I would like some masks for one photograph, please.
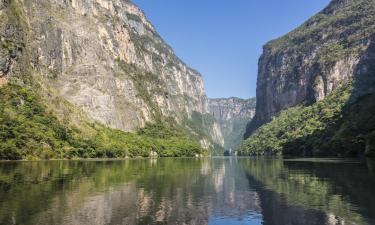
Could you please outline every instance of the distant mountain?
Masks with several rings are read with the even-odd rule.
[[[237,151],[243,139],[247,122],[253,118],[255,114],[255,106],[256,106],[254,98],[248,99],[243,99],[237,98],[231,97],[233,98],[227,98],[209,99],[209,105],[210,111],[216,120],[220,125],[221,130],[224,138],[224,148],[227,150],[231,149]]]

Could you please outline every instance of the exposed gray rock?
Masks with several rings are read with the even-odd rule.
[[[3,0],[0,5],[1,39],[23,42],[24,53],[22,60],[17,60],[17,67],[28,66],[27,72],[58,96],[62,97],[83,111],[91,118],[110,127],[120,129],[124,131],[133,131],[149,122],[153,122],[163,118],[172,118],[178,123],[182,124],[191,117],[193,112],[204,114],[209,114],[208,103],[201,75],[190,68],[177,58],[170,47],[162,40],[141,10],[129,1],[119,0],[38,0],[34,1],[18,0],[13,0],[8,4]],[[8,76],[17,77],[19,71],[9,72],[13,56],[12,51],[7,51],[1,48],[0,55],[0,71]],[[211,126],[208,128],[213,140],[220,143],[222,139],[220,131]],[[213,144],[208,140],[201,140],[209,145]],[[18,50],[18,43],[13,46]]]

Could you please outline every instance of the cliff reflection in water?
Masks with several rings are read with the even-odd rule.
[[[216,224],[263,224],[267,225],[292,224],[374,224],[374,199],[371,195],[374,185],[374,173],[363,164],[356,162],[318,162],[284,161],[279,159],[214,158],[212,159],[149,159],[114,161],[73,161],[0,163],[0,224]]]
[[[50,162],[10,163],[1,164],[2,187],[9,186],[8,190],[1,189],[0,223],[9,224],[15,223],[50,224],[154,224],[158,223],[177,224],[207,224],[210,217],[214,216],[239,218],[248,216],[248,210],[252,211],[256,216],[260,211],[256,192],[249,190],[247,182],[234,174],[239,174],[237,164],[230,160],[190,159],[152,159],[150,160],[103,161]]]
[[[356,224],[375,224],[375,198],[374,194],[375,180],[372,160],[365,163],[356,161],[321,159],[297,159],[293,160],[269,159],[258,159],[252,160],[241,161],[247,173],[250,186],[257,190],[260,199],[264,224],[326,224],[333,225]]]

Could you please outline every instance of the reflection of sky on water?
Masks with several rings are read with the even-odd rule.
[[[235,159],[230,159],[215,169],[212,173],[213,181],[216,193],[212,196],[216,198],[213,202],[213,208],[210,213],[209,224],[248,224],[248,222],[253,221],[251,224],[260,224],[261,218],[261,209],[259,205],[259,198],[257,193],[249,188],[249,183],[245,178],[245,174],[240,169]]]
[[[249,211],[249,215],[243,217],[235,218],[236,217],[233,218],[229,217],[230,218],[224,217],[218,217],[212,216],[209,218],[208,225],[258,225],[262,224],[262,215],[260,214],[254,215],[250,212]]]

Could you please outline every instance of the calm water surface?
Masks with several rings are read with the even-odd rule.
[[[148,159],[113,161],[63,161],[41,162],[0,162],[0,224],[130,224],[165,224],[228,225],[251,224],[279,225],[375,224],[375,162],[365,161],[297,159],[292,160],[252,158],[207,158],[205,159]]]

